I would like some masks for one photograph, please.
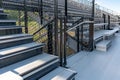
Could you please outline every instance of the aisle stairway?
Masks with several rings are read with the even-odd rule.
[[[0,9],[0,80],[72,80],[75,78],[76,72],[59,66],[59,58],[56,56],[48,54],[43,52],[43,48],[45,44],[41,43],[38,43],[34,42],[32,36],[28,34],[23,34],[22,31],[22,27],[18,26],[16,26],[16,21],[14,20],[8,20],[7,16],[8,15],[4,13],[3,9]],[[1,16],[2,15],[4,16]]]

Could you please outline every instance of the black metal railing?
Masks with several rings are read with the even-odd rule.
[[[34,41],[40,42],[44,42],[48,45],[44,48],[47,48],[47,51],[48,53],[60,56],[60,64],[61,66],[65,66],[67,63],[67,56],[68,54],[67,49],[68,45],[67,44],[68,36],[70,37],[77,42],[77,52],[79,52],[81,47],[81,50],[85,50],[83,49],[86,48],[92,52],[94,44],[93,46],[94,29],[94,25],[93,21],[97,23],[105,22],[104,23],[104,24],[107,22],[109,23],[107,27],[108,29],[110,28],[111,20],[116,21],[116,16],[112,17],[109,16],[111,16],[110,14],[105,11],[99,9],[99,8],[95,8],[95,6],[94,0],[88,4],[78,3],[73,0],[0,0],[0,7],[2,7],[6,9],[5,12],[15,14],[16,12],[16,15],[13,15],[10,17],[17,20],[17,25],[25,27],[24,28],[24,32],[32,34],[34,38]],[[72,30],[73,29],[74,29],[75,37],[71,36],[68,32]],[[75,19],[75,21],[72,21],[72,26],[68,26],[68,21],[72,20]],[[105,16],[101,17],[101,14],[105,14],[107,15],[109,14],[108,19],[106,20]],[[96,9],[96,15],[95,13],[95,9]],[[100,15],[99,13],[100,11]],[[104,22],[103,20],[104,18]]]

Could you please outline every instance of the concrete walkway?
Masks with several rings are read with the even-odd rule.
[[[120,80],[120,32],[119,35],[118,33],[112,43],[112,45],[107,52],[94,51],[92,52],[81,52],[69,58],[68,59],[68,64],[67,66],[74,70],[78,72],[77,77],[76,75],[76,80]]]

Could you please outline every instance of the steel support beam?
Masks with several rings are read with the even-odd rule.
[[[107,15],[103,14],[104,23],[106,23],[106,16]],[[105,31],[106,27],[104,24],[104,29]]]
[[[40,16],[41,20],[40,18],[41,24],[43,24],[43,0],[40,0],[40,6],[39,4],[40,8]]]
[[[76,28],[77,34],[76,32],[77,40],[77,52],[81,51],[80,50],[80,43],[79,45],[80,39],[80,28],[78,27]]]
[[[106,29],[110,30],[110,15],[108,15],[108,28]]]
[[[60,66],[63,66],[63,20],[61,15],[60,22]]]
[[[48,52],[49,54],[53,54],[53,27],[52,23],[48,25],[48,34],[47,32],[48,40],[48,45],[47,43],[48,48]]]
[[[54,38],[55,42],[55,47],[54,45],[55,51],[55,55],[58,55],[58,0],[54,0],[54,15],[55,19],[54,22],[55,20],[54,28],[55,26],[54,31],[54,35],[55,37],[54,36],[55,40]]]
[[[26,0],[24,0],[24,16],[25,28],[25,33],[28,33],[28,16],[27,11]]]
[[[83,35],[84,37],[83,32],[83,25],[81,25],[80,29],[81,27],[80,32],[81,39],[80,37],[81,49],[82,51],[83,49]],[[83,23],[83,16],[81,20],[82,20]]]
[[[0,0],[0,8],[2,8],[2,0]]]
[[[67,4],[67,0],[65,0],[65,11],[64,24],[64,66],[67,65],[67,61],[66,56],[67,58],[67,52],[66,54],[67,48],[66,50],[67,47],[67,43],[66,45],[67,39],[67,32],[66,34],[67,28],[67,17],[68,13],[67,10],[68,10],[67,6],[68,8]]]
[[[90,24],[89,29],[89,50],[92,51],[93,51],[94,47],[94,23],[90,23],[89,26]],[[91,17],[90,21],[94,21],[95,9],[95,0],[93,0],[92,3],[92,17],[91,15],[92,19]]]
[[[18,10],[18,20],[19,18],[18,23],[20,27],[21,25],[21,12],[22,11]]]

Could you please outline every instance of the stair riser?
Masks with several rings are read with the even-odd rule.
[[[0,22],[0,26],[7,26],[16,25],[16,22]]]
[[[0,49],[6,48],[19,45],[29,43],[33,41],[33,39],[31,38],[27,38],[29,39],[25,39],[17,41],[13,41],[5,43],[1,43],[0,45]]]
[[[5,11],[1,10],[0,9],[0,13],[3,13]]]
[[[22,28],[17,28],[19,29],[15,28],[17,29],[12,29],[0,30],[0,36],[9,35],[14,34],[18,34],[22,33]]]
[[[34,49],[27,51],[22,52],[16,55],[15,55],[8,57],[0,59],[0,68],[7,66],[11,64],[13,64],[20,61],[24,60],[37,55],[42,53],[42,48],[37,48],[39,49]]]
[[[2,20],[7,19],[7,15],[0,15],[0,20]]]
[[[50,72],[59,66],[59,62],[57,62],[47,67],[36,73],[27,78],[23,79],[26,80],[37,80]]]

